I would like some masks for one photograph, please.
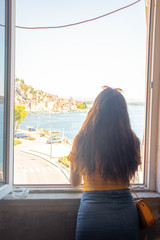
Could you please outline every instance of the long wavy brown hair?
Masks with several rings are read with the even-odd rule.
[[[129,183],[132,176],[134,176],[139,164],[141,163],[140,156],[140,144],[139,140],[131,128],[126,102],[122,94],[115,90],[111,88],[107,88],[100,93],[95,100],[93,106],[89,112],[86,119],[83,124],[81,129],[75,138],[73,145],[72,151],[74,155],[74,160],[77,162],[75,171],[90,175],[95,171],[98,163],[100,175],[101,173],[105,180],[109,179],[113,180],[122,179],[122,181]]]

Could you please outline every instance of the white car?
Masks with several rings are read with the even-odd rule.
[[[61,137],[57,137],[53,136],[52,139],[52,143],[61,143],[62,142],[62,138]],[[47,142],[49,144],[51,144],[51,139],[48,139]]]
[[[14,137],[17,138],[25,138],[29,137],[29,134],[24,133],[20,132],[18,132],[14,134]]]

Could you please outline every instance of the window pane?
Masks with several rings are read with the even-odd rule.
[[[16,120],[15,147],[14,184],[60,184],[69,183],[67,178],[69,173],[68,163],[66,157],[71,149],[74,138],[80,129],[95,98],[101,90],[101,86],[105,85],[122,88],[127,102],[132,128],[140,139],[143,150],[145,116],[144,112],[145,104],[145,73],[146,51],[146,24],[145,7],[143,2],[139,2],[135,6],[107,17],[100,20],[81,25],[63,29],[33,30],[16,29],[16,75],[15,90],[16,116],[19,110],[22,114],[22,119]],[[98,1],[93,6],[92,1],[80,1],[75,4],[71,1],[64,2],[65,15],[62,9],[63,5],[49,1],[40,1],[37,7],[34,1],[20,0],[16,0],[16,19],[17,25],[26,26],[43,26],[64,25],[68,23],[78,22],[84,19],[88,19],[114,10],[124,6],[124,1]],[[134,182],[143,183],[143,163]],[[130,0],[126,0],[125,5],[130,4]],[[21,109],[23,105],[26,109]]]
[[[5,168],[4,161],[3,157],[4,155],[3,149],[4,147],[4,88],[5,74],[4,76],[5,70],[5,2],[4,0],[0,0],[0,184],[3,184],[4,182],[4,166]]]

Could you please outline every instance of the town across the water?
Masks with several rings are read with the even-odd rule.
[[[24,80],[19,80],[18,77],[15,81],[15,104],[25,106],[25,110],[28,112],[71,112],[85,110],[87,109],[87,103],[92,104],[91,100],[87,102],[82,101],[78,101],[71,97],[68,99],[64,98],[60,98],[58,95],[50,94],[46,92],[41,90],[37,90],[31,86],[25,84]]]

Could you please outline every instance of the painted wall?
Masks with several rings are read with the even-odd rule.
[[[74,240],[75,238],[76,218],[79,205],[80,199],[39,199],[15,200],[0,200],[0,238],[3,240],[21,240],[19,239],[28,240]],[[141,231],[141,239],[154,240],[160,239],[160,197],[158,198],[146,198],[147,203],[149,204],[156,219],[156,224],[149,229],[145,229]]]

